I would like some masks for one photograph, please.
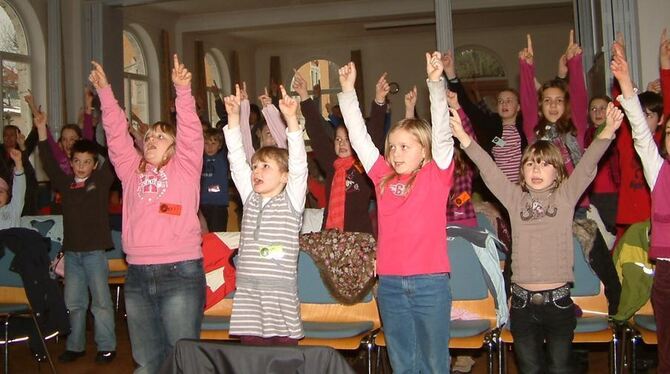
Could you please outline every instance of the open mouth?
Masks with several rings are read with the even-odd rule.
[[[260,186],[263,182],[263,180],[259,178],[253,178],[253,182],[252,180],[254,186],[257,187],[255,186]]]

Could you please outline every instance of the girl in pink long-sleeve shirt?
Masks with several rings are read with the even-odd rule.
[[[125,298],[133,358],[138,365],[135,373],[156,372],[179,338],[199,338],[204,303],[205,281],[202,262],[201,235],[197,214],[204,142],[201,125],[196,112],[195,102],[190,90],[191,74],[179,61],[175,54],[172,78],[176,93],[177,127],[160,121],[149,127],[144,139],[143,156],[133,148],[133,140],[127,130],[127,118],[115,99],[102,67],[96,62],[89,78],[97,90],[101,103],[103,125],[107,136],[110,158],[123,185],[123,245],[129,265],[125,286]]]

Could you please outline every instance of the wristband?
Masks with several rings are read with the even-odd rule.
[[[23,171],[17,174],[16,172],[14,172],[14,176],[21,176],[25,174],[25,172]]]

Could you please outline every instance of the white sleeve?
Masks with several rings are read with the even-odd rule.
[[[427,80],[431,105],[432,137],[432,145],[431,147],[432,157],[440,169],[444,170],[448,168],[452,162],[454,150],[454,142],[449,121],[450,115],[448,108],[444,82],[442,76],[439,81],[435,81]]]
[[[20,175],[14,175],[12,186],[12,194],[11,201],[9,204],[9,210],[11,213],[12,217],[20,218],[24,205],[25,201],[26,183],[26,178],[25,171]]]
[[[253,187],[251,179],[252,172],[251,168],[247,162],[244,149],[242,142],[242,134],[239,126],[232,129],[226,126],[223,129],[225,140],[228,147],[228,157],[232,178],[239,193],[243,205],[253,191]]]
[[[373,142],[368,132],[362,115],[356,93],[353,89],[352,91],[338,93],[338,100],[340,107],[349,136],[349,139],[356,154],[366,171],[370,170],[378,159],[380,155],[379,151]]]
[[[647,124],[646,119],[637,95],[627,98],[620,95],[616,98],[621,104],[631,126],[633,140],[635,148],[641,160],[645,177],[651,190],[653,190],[662,165],[664,161],[659,152],[656,144]]]
[[[289,171],[288,180],[286,188],[287,195],[291,203],[296,211],[300,212],[304,211],[307,189],[308,167],[305,147],[302,130],[291,132],[286,130],[288,145],[289,161],[288,159]]]

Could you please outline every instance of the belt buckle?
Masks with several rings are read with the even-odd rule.
[[[545,297],[543,293],[539,292],[537,293],[535,293],[531,294],[530,298],[530,302],[535,305],[543,305],[545,302]]]

